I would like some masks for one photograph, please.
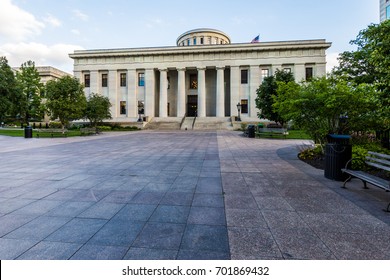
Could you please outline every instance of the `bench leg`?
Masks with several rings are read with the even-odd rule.
[[[344,182],[342,188],[346,189],[346,183],[350,181],[351,181],[352,177],[353,176],[349,176]]]
[[[364,189],[369,189],[367,186],[367,182],[362,180],[364,184]]]

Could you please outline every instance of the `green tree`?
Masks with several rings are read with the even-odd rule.
[[[32,119],[37,120],[41,120],[44,115],[44,107],[42,103],[42,96],[44,87],[42,83],[41,84],[41,79],[33,61],[27,61],[21,65],[20,69],[16,74],[16,79],[21,93],[21,97],[19,101],[19,114],[26,124]]]
[[[19,93],[14,73],[11,68],[8,64],[6,57],[0,57],[0,120],[1,122],[5,121],[6,117],[11,116],[15,116],[17,109],[17,104],[19,97]]]
[[[83,118],[85,115],[85,111],[87,104],[86,98],[84,92],[83,86],[79,83],[78,79],[69,76],[65,76],[57,80],[52,80],[47,82],[46,87],[46,96],[47,100],[46,105],[48,110],[48,114],[52,120],[59,119],[63,127],[68,126],[69,122],[74,120]]]
[[[93,94],[90,94],[87,100],[87,105],[85,113],[85,117],[90,121],[91,125],[91,126],[95,127],[104,120],[107,119],[112,119],[110,110],[111,104],[108,97],[105,97],[95,93],[91,93]]]
[[[330,133],[344,133],[348,131],[365,131],[376,128],[376,110],[379,105],[378,93],[372,85],[363,84],[352,87],[344,80],[333,77],[314,78],[311,82],[298,84],[291,82],[286,84],[281,82],[278,86],[278,94],[275,98],[274,109],[284,118],[288,120],[292,120],[294,124],[303,129],[314,139],[316,143],[324,143],[326,140],[326,135]],[[346,124],[340,124],[340,117],[348,117]]]
[[[279,84],[285,84],[294,81],[294,77],[292,73],[282,70],[277,70],[274,76],[265,77],[262,83],[257,90],[257,98],[255,99],[256,107],[261,111],[257,114],[259,118],[270,119],[268,120],[274,121],[283,125],[285,123],[285,119],[273,108],[274,100],[277,95],[277,91]]]
[[[345,52],[340,55],[339,60],[340,65],[333,70],[335,74],[353,84],[361,84],[365,83],[374,84],[380,93],[380,107],[377,115],[382,122],[382,129],[390,129],[390,52],[390,20],[377,24],[371,24],[365,29],[360,31],[356,39],[351,41],[352,44],[357,46],[357,51]]]

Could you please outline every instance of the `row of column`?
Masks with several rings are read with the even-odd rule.
[[[217,79],[216,86],[217,90],[216,95],[216,117],[225,117],[225,98],[224,75],[224,67],[217,67]],[[198,68],[198,93],[197,116],[200,117],[206,117],[206,78],[205,74],[206,68]],[[177,104],[177,117],[184,117],[186,112],[186,99],[185,76],[185,68],[181,69],[177,69],[178,73],[178,81]],[[168,117],[167,106],[168,101],[167,80],[167,69],[159,69],[160,73],[160,94],[159,113],[159,117]]]
[[[118,81],[116,75],[117,71],[108,71],[109,82],[109,86],[106,93],[110,98],[113,105],[112,112],[113,117],[117,115],[119,100],[127,100],[127,114],[130,118],[138,116],[138,107],[137,94],[133,93],[138,92],[137,73],[136,69],[129,69],[127,72],[127,87],[125,91],[126,99],[121,98],[121,89],[118,85]],[[155,70],[151,68],[145,70],[144,94],[144,112],[146,116],[155,117]],[[216,67],[216,117],[225,117],[225,67]],[[231,114],[237,111],[236,104],[240,102],[240,66],[230,66],[230,110]],[[177,117],[184,117],[187,111],[186,96],[186,68],[177,68],[178,73],[177,96]],[[159,95],[159,117],[168,117],[168,68],[159,69],[160,78]],[[206,67],[201,67],[197,69],[198,73],[198,92],[197,117],[206,117]],[[255,73],[256,66],[251,66],[249,71],[250,75],[250,93],[254,92],[258,86],[258,80]],[[90,92],[102,92],[98,88],[98,71],[91,71],[90,80],[91,85]],[[255,103],[249,100],[250,111],[255,112]],[[116,92],[115,96],[110,94],[109,88],[116,88]]]

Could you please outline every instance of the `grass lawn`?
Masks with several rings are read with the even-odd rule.
[[[24,130],[22,129],[0,129],[0,135],[16,137],[24,137]],[[81,135],[80,131],[74,130],[72,130],[67,132],[67,137],[70,137],[81,136]],[[42,138],[51,138],[51,134],[49,133],[40,133],[39,137]],[[36,138],[36,131],[33,130],[33,138]],[[54,137],[58,137],[60,136],[56,136]]]
[[[288,133],[289,133],[286,138],[289,139],[300,139],[311,140],[311,137],[303,131],[301,130],[289,130]]]
[[[24,130],[20,129],[0,129],[0,135],[16,137],[24,137]]]
[[[301,130],[288,130],[288,135],[277,134],[269,135],[263,135],[259,138],[266,138],[273,139],[271,138],[278,139],[296,139],[311,140],[311,137],[303,131]]]

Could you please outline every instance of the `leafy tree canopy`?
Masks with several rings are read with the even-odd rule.
[[[390,21],[388,20],[378,24],[371,24],[365,30],[360,31],[356,39],[351,41],[352,44],[357,46],[357,51],[345,52],[340,55],[339,60],[340,65],[333,70],[335,74],[353,84],[361,84],[365,83],[374,84],[381,94],[380,99],[382,112],[380,117],[387,128],[390,127],[389,119],[390,113]]]
[[[372,85],[362,84],[352,88],[345,80],[341,80],[331,76],[327,77],[315,78],[308,83],[297,84],[293,82],[278,84],[278,93],[275,99],[274,109],[284,118],[288,120],[292,120],[294,124],[303,129],[312,136],[317,143],[323,143],[328,133],[344,133],[350,130],[357,131],[366,131],[370,129],[374,129],[377,125],[377,114],[376,110],[380,107],[379,102],[378,93]],[[340,120],[343,119],[347,121],[341,125]]]
[[[43,118],[44,112],[44,108],[42,104],[42,100],[41,96],[44,90],[39,73],[35,67],[35,63],[32,61],[27,61],[21,65],[20,69],[16,74],[17,83],[21,93],[21,97],[19,100],[19,113],[22,119],[24,119],[27,124],[30,119],[34,119],[39,120]]]
[[[275,97],[278,95],[278,91],[277,91],[279,84],[285,84],[294,81],[294,77],[292,73],[282,70],[277,70],[274,76],[265,77],[262,83],[257,90],[256,106],[260,111],[257,117],[267,119],[283,124],[285,120],[278,112],[274,110],[273,105]]]
[[[95,127],[104,120],[107,119],[112,119],[110,110],[111,104],[108,97],[105,97],[95,93],[93,93],[88,97],[85,117],[90,120],[91,126]]]
[[[69,76],[65,76],[57,80],[52,80],[47,82],[46,87],[47,102],[46,104],[48,111],[49,116],[54,120],[59,119],[63,127],[67,126],[71,121],[83,118],[85,115],[85,111],[87,104],[86,98],[84,93],[83,86],[79,83],[78,79]]]
[[[17,108],[17,102],[19,98],[19,93],[16,82],[15,78],[14,73],[11,68],[8,64],[8,60],[4,57],[0,57],[0,120],[4,122],[5,118],[11,115],[15,116]]]

